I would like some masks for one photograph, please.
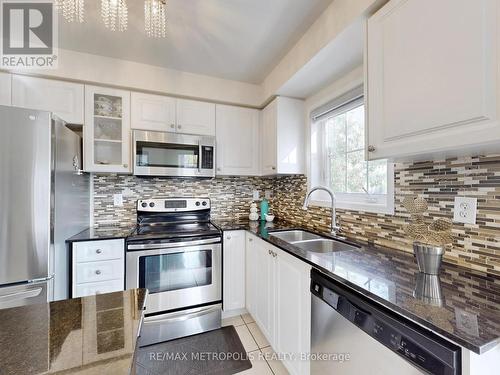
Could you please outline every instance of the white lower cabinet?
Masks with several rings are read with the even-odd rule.
[[[224,232],[223,249],[223,307],[225,312],[233,310],[245,309],[245,231],[238,231]]]
[[[124,290],[124,275],[125,263],[124,257],[125,247],[123,239],[110,240],[79,242],[72,244],[72,266],[71,289],[73,298],[85,296]]]
[[[287,354],[283,362],[287,369],[292,374],[308,375],[310,371],[308,359],[303,360],[302,356],[310,352],[310,341],[311,311],[309,286],[310,272],[310,266],[289,254],[248,233],[247,237],[246,260],[246,293],[247,309],[250,313],[276,352]]]
[[[277,253],[275,270],[276,318],[276,325],[275,348],[282,353],[293,353],[295,358],[284,361],[285,365],[291,374],[310,374],[309,361],[300,357],[310,352],[311,324],[311,296],[309,287],[310,283],[310,266],[304,262],[283,251],[275,248],[273,251]]]
[[[74,296],[75,297],[87,296],[118,291],[123,290],[123,280],[110,280],[112,281],[107,281],[91,283],[77,284],[76,287],[76,292]]]

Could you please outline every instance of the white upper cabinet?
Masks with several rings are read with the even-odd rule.
[[[191,100],[177,99],[176,102],[177,125],[176,130],[180,133],[215,136],[215,104],[211,103]]]
[[[131,125],[132,129],[137,129],[157,131],[165,131],[176,132],[176,99],[170,97],[132,92],[131,95]]]
[[[211,103],[191,100],[180,99],[164,96],[147,94],[132,92],[131,97],[131,127],[135,129],[174,132],[190,134],[215,136],[215,104]]]
[[[11,105],[11,74],[2,72],[0,72],[0,105]]]
[[[500,126],[498,120],[499,97],[498,32],[498,0],[493,0],[392,0],[367,21],[367,114],[368,154],[370,159],[389,158],[403,158],[416,155],[428,156],[439,153],[456,154],[465,148],[482,150],[485,144],[500,141]]]
[[[41,110],[51,111],[68,123],[77,124],[84,124],[84,85],[80,84],[54,80],[23,76],[13,75],[12,78],[12,106]]]
[[[304,149],[305,119],[305,113],[304,102],[300,100],[283,97],[278,97],[265,108],[262,112],[261,153],[261,175],[290,174],[301,174],[305,173]]]
[[[261,167],[261,171],[262,175],[272,175],[277,173],[277,100],[275,100],[262,110],[262,115],[261,160],[262,160]]]
[[[130,91],[91,86],[85,86],[85,114],[84,135],[84,169],[88,172],[131,173],[130,156],[131,145],[130,140]]]
[[[255,176],[260,174],[259,161],[259,130],[260,126],[258,110],[225,105],[216,105],[216,118],[217,130],[216,134],[217,148],[217,175],[244,175]]]

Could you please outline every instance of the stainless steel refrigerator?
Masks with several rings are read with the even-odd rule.
[[[69,287],[69,256],[65,240],[88,227],[90,219],[90,185],[89,176],[81,173],[81,137],[73,131],[60,119],[48,112],[0,106],[0,308],[4,308],[67,298]]]

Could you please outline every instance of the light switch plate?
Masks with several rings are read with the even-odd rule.
[[[477,206],[477,198],[455,197],[454,208],[454,221],[458,223],[471,224],[476,224]]]
[[[260,194],[258,190],[253,190],[253,200],[256,201],[254,200],[259,200],[260,198]]]
[[[123,195],[121,194],[114,194],[113,197],[114,202],[114,206],[123,206]]]

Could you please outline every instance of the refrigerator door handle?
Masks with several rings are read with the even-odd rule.
[[[37,289],[32,289],[30,290],[2,295],[0,295],[0,303],[10,302],[15,300],[26,299],[35,297],[39,296],[43,289],[44,288],[35,288]]]

